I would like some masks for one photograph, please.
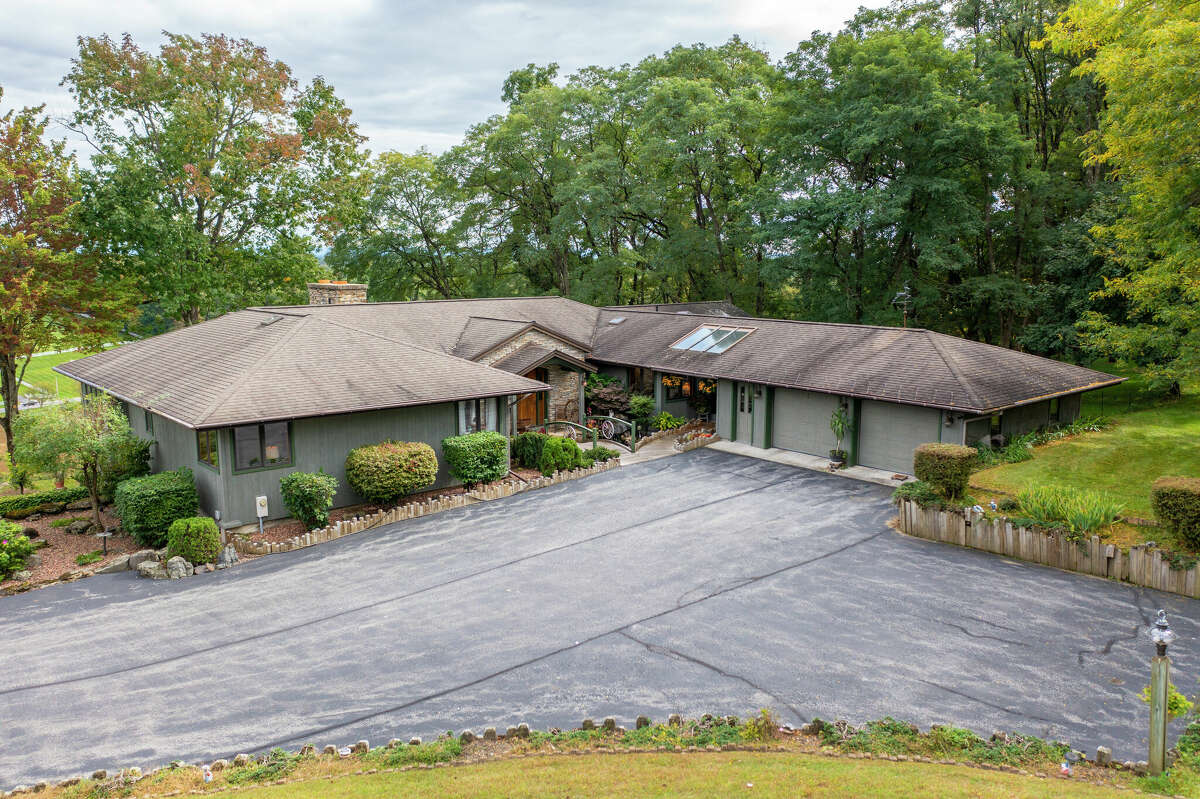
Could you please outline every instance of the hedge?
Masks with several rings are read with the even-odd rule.
[[[1160,524],[1180,536],[1191,547],[1200,547],[1200,478],[1169,476],[1156,479],[1151,487],[1151,505],[1156,518]]]
[[[220,553],[220,535],[216,522],[210,517],[189,517],[177,519],[170,524],[167,537],[168,557],[181,556],[192,564],[214,563]]]
[[[437,478],[438,470],[437,456],[431,446],[422,442],[399,442],[388,440],[375,445],[369,445],[350,450],[345,463],[345,470],[349,484],[358,495],[371,502],[390,502],[433,485]]]
[[[964,496],[967,491],[970,473],[978,464],[978,452],[972,447],[940,443],[926,443],[918,446],[914,451],[914,475],[920,480],[934,486],[945,498],[950,499]]]
[[[491,431],[482,431],[446,438],[442,442],[442,448],[451,475],[468,486],[498,480],[508,472],[508,443],[506,438],[499,433]]]
[[[37,511],[43,504],[64,504],[88,498],[87,489],[82,487],[73,487],[0,498],[0,515],[9,518],[23,518]]]
[[[198,510],[198,498],[191,470],[185,467],[176,470],[126,480],[118,485],[114,493],[114,507],[124,530],[132,535],[142,545],[157,548],[165,546],[170,525],[178,519],[197,516]]]
[[[333,506],[334,497],[338,489],[338,480],[320,469],[317,473],[293,472],[284,476],[280,481],[281,494],[285,505],[292,516],[298,519],[311,529],[326,526],[329,522],[329,511]]]
[[[582,466],[584,462],[583,454],[577,443],[573,439],[557,436],[550,436],[544,445],[538,467],[544,476],[551,476],[556,471],[566,471]]]
[[[513,461],[518,463],[522,468],[535,469],[540,468],[542,452],[546,442],[550,437],[548,434],[539,432],[525,432],[512,437],[511,454]]]

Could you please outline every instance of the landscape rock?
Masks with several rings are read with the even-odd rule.
[[[115,559],[108,564],[96,570],[95,574],[104,574],[113,573],[130,570],[130,560],[131,556],[127,555],[123,555]]]
[[[517,726],[517,736],[524,739],[528,739],[530,736],[530,726],[526,723],[522,723]]]
[[[39,793],[45,791],[49,787],[48,783],[44,781],[40,781],[33,786],[33,793]]]
[[[36,513],[36,508],[22,508],[20,509],[13,509],[5,512],[4,516],[11,520],[18,520],[25,519]]]
[[[472,730],[468,729],[462,732],[459,737],[460,742],[467,744],[471,743],[475,741],[475,736]]]
[[[136,568],[139,577],[158,580],[168,578],[168,574],[164,565],[156,560],[146,560],[139,563]]]
[[[42,559],[41,555],[35,552],[27,556],[25,562],[26,567],[30,570],[39,568],[42,564]]]
[[[497,732],[495,727],[489,727],[484,730],[483,738],[485,741],[489,741],[493,742],[497,740]]]
[[[615,718],[611,717],[606,717],[603,721],[603,729],[608,732],[615,732],[616,727],[616,723]]]
[[[20,570],[12,574],[12,579],[20,582],[29,581],[32,577],[32,573],[28,570]]]
[[[677,713],[669,714],[668,723],[669,726],[682,726],[682,716]]]
[[[92,779],[98,781],[107,779],[108,774],[105,769],[100,769],[93,772],[91,776]]]
[[[88,533],[92,529],[93,525],[91,520],[82,519],[70,523],[65,529],[68,534],[77,535],[83,535]]]
[[[60,502],[46,502],[38,506],[38,510],[42,513],[47,514],[54,514],[61,513],[66,510],[66,503]],[[90,502],[88,506],[90,509]]]
[[[137,569],[141,563],[148,561],[158,561],[158,555],[156,551],[151,549],[143,549],[131,554],[128,561],[130,569]]]
[[[635,724],[637,729],[641,729],[650,726],[651,720],[646,716],[642,715],[637,717]]]
[[[369,742],[366,740],[359,740],[352,746],[352,751],[356,753],[366,753],[370,751]]]
[[[228,761],[224,759],[219,759],[212,762],[210,766],[210,770],[214,772],[221,771],[227,768],[229,765]]]
[[[582,722],[581,727],[582,730],[586,731],[595,730],[595,721],[589,718],[585,718]]]
[[[239,753],[233,758],[233,767],[246,767],[250,762],[250,755],[243,753]]]
[[[72,777],[63,780],[57,783],[57,787],[64,788],[71,787],[80,783],[82,779],[79,777]]]
[[[218,556],[217,563],[217,568],[223,568],[238,562],[239,558],[238,554],[235,548],[232,544],[227,544]]]
[[[422,743],[422,738],[414,736],[409,741],[409,746],[420,746]]]
[[[37,528],[31,526],[27,526],[22,530],[22,534],[31,540],[36,539],[41,535]]]
[[[171,579],[179,579],[189,576],[193,574],[193,568],[191,564],[181,556],[176,556],[169,559],[166,564],[166,570],[167,576]]]
[[[1138,761],[1133,764],[1133,772],[1138,775],[1141,776],[1148,774],[1149,766],[1148,761]]]
[[[84,498],[65,505],[64,510],[69,511],[82,511],[91,509],[91,503],[90,499]]]

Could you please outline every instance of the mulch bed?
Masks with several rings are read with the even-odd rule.
[[[108,539],[108,556],[103,560],[80,567],[75,561],[77,555],[103,550],[103,541],[90,534],[76,535],[67,533],[65,527],[54,527],[51,522],[64,519],[91,518],[91,510],[85,510],[43,515],[32,522],[28,519],[15,521],[23,528],[34,528],[38,534],[34,541],[45,541],[48,545],[36,550],[43,562],[38,568],[30,569],[32,576],[27,584],[53,582],[70,573],[80,576],[86,576],[123,554],[131,553],[144,548],[127,535],[119,533]],[[105,526],[111,528],[118,526],[118,519],[106,508],[101,513]],[[22,584],[10,578],[0,582],[0,590],[15,588]]]

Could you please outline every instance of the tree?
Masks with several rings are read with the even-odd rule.
[[[0,388],[4,405],[3,427],[9,452],[15,451],[12,426],[19,415],[19,390],[30,356],[42,349],[76,346],[91,350],[112,339],[128,311],[128,296],[119,281],[101,282],[97,259],[81,252],[83,241],[75,225],[79,185],[73,158],[62,141],[46,141],[45,132],[48,121],[40,107],[8,112],[0,118]]]
[[[1106,102],[1096,134],[1089,138],[1091,163],[1108,167],[1122,189],[1119,213],[1092,228],[1105,253],[1124,267],[1127,274],[1109,278],[1098,296],[1119,302],[1118,313],[1093,311],[1082,319],[1086,341],[1101,353],[1147,366],[1158,382],[1178,388],[1180,377],[1200,370],[1200,215],[1197,210],[1200,193],[1200,128],[1195,124],[1199,105],[1194,76],[1200,73],[1200,6],[1187,0],[1123,3],[1112,0],[1081,0],[1074,2],[1049,32],[1049,42],[1060,50],[1082,59],[1078,71],[1104,85]]]
[[[36,412],[23,415],[15,424],[14,434],[18,445],[15,456],[17,463],[31,471],[61,474],[70,471],[78,474],[90,496],[94,524],[102,529],[100,489],[104,464],[119,461],[133,434],[124,414],[115,401],[106,395],[92,394],[79,403],[67,403],[40,409]]]
[[[90,246],[113,257],[122,269],[137,276],[145,293],[185,324],[263,300],[264,286],[301,298],[305,281],[314,275],[314,258],[279,257],[281,242],[303,242],[311,257],[310,233],[328,242],[357,212],[361,139],[344,103],[319,76],[301,90],[287,66],[250,41],[211,34],[198,38],[168,33],[158,55],[140,49],[128,35],[120,39],[80,37],[79,54],[64,81],[78,104],[72,123],[94,145],[93,170],[86,176],[84,217]]]

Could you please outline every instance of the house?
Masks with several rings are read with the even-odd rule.
[[[594,370],[615,377],[632,390],[654,394],[657,408],[678,416],[710,418],[722,437],[760,447],[778,447],[825,456],[835,445],[828,421],[836,407],[844,407],[851,422],[844,446],[852,463],[900,472],[910,471],[912,448],[929,440],[965,443],[1021,433],[1078,416],[1081,393],[1119,382],[1120,378],[1068,364],[919,329],[799,322],[749,317],[734,305],[719,302],[597,308],[558,296],[368,303],[364,284],[311,283],[309,306],[250,308],[60,365],[55,370],[124,402],[136,434],[154,440],[153,469],[193,468],[203,507],[228,528],[254,521],[255,497],[268,498],[269,518],[285,516],[278,480],[289,471],[323,469],[339,479],[338,507],[359,502],[344,480],[344,459],[351,448],[388,439],[427,441],[442,459],[440,441],[449,435],[488,428],[508,434],[552,420],[585,421],[584,378]],[[437,486],[452,482],[443,467]]]

